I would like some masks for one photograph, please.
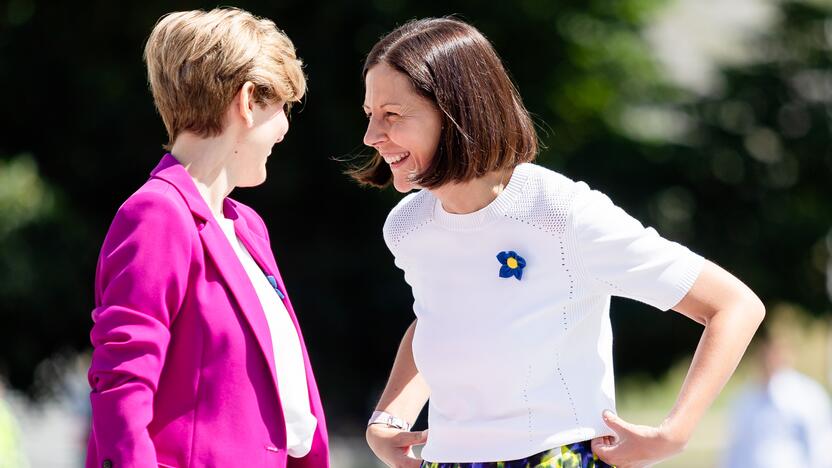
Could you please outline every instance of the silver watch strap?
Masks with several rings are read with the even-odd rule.
[[[392,415],[386,412],[377,410],[372,413],[367,426],[375,424],[383,424],[389,427],[400,429],[408,432],[411,426],[406,420]]]

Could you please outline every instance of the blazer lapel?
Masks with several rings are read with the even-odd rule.
[[[235,233],[251,255],[265,276],[273,275],[272,260],[270,254],[270,247],[267,240],[255,232],[248,226],[248,222],[238,212],[236,206],[236,202],[230,199],[226,198],[224,205],[224,210],[226,217],[234,220]],[[281,293],[285,292],[281,285]]]
[[[197,189],[190,176],[172,155],[167,154],[150,175],[166,181],[177,189],[185,200],[194,215],[201,240],[206,251],[213,261],[232,294],[255,337],[266,361],[274,385],[274,389],[279,401],[279,392],[270,332],[262,306],[246,272],[224,233]]]
[[[200,233],[206,251],[208,252],[239,306],[242,313],[252,330],[259,344],[268,365],[276,390],[278,390],[278,384],[276,375],[273,348],[269,327],[262,306],[247,274],[222,229],[215,220],[207,223]]]
[[[276,286],[283,295],[282,300],[293,323],[297,332],[304,361],[308,386],[310,406],[319,421],[319,431],[326,439],[326,431],[323,410],[315,379],[304,338],[284,283],[271,251],[268,241],[250,229],[245,219],[237,214],[233,201],[227,200],[225,207],[226,216],[235,217],[235,228],[238,236],[265,274],[274,278]]]
[[[298,325],[289,301],[284,284],[272,255],[271,250],[267,240],[250,229],[246,220],[237,213],[234,202],[226,198],[226,203],[224,208],[226,211],[226,216],[233,218],[237,235],[254,259],[265,275],[274,279],[273,285],[278,289],[282,301],[288,309],[297,329]],[[298,327],[298,335],[300,331]]]

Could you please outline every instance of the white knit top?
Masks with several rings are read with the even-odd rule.
[[[611,330],[609,308],[611,295],[633,298],[666,311],[679,303],[695,281],[705,260],[682,246],[664,239],[617,207],[605,195],[533,163],[516,167],[508,185],[492,203],[475,213],[460,215],[447,213],[428,189],[408,195],[391,211],[384,226],[384,238],[413,293],[417,324],[412,346],[416,365],[431,389],[429,409],[429,437],[421,456],[430,462],[484,462],[520,459],[555,447],[613,433],[602,423],[601,412],[615,407]],[[520,275],[511,274],[524,263],[516,258],[497,260],[502,251],[526,261]],[[510,275],[502,278],[501,269]]]

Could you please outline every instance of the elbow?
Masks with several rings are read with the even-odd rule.
[[[757,315],[758,322],[758,326],[764,320],[766,313],[766,309],[764,305],[760,299],[756,298],[757,305],[757,309],[756,309],[758,316]]]
[[[756,330],[762,322],[765,316],[766,312],[764,304],[755,293],[749,289],[746,289],[718,308],[713,315],[703,317],[701,322],[707,327],[715,321],[721,321],[725,320],[742,323],[744,327],[752,330]]]
[[[754,323],[756,328],[761,324],[766,314],[765,306],[758,296],[749,289],[746,294],[747,296],[743,302],[743,309],[748,316],[748,319]]]

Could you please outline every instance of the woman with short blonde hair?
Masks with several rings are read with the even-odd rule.
[[[144,54],[154,101],[168,132],[167,151],[147,180],[118,210],[103,243],[97,267],[91,341],[94,348],[90,367],[92,423],[86,467],[227,466],[249,465],[300,468],[329,467],[327,435],[322,407],[300,328],[273,255],[265,223],[254,210],[228,197],[234,188],[256,186],[266,181],[266,161],[288,130],[287,110],[305,94],[305,77],[291,41],[273,22],[237,9],[224,8],[207,11],[174,12],[161,18],[148,39]]]

